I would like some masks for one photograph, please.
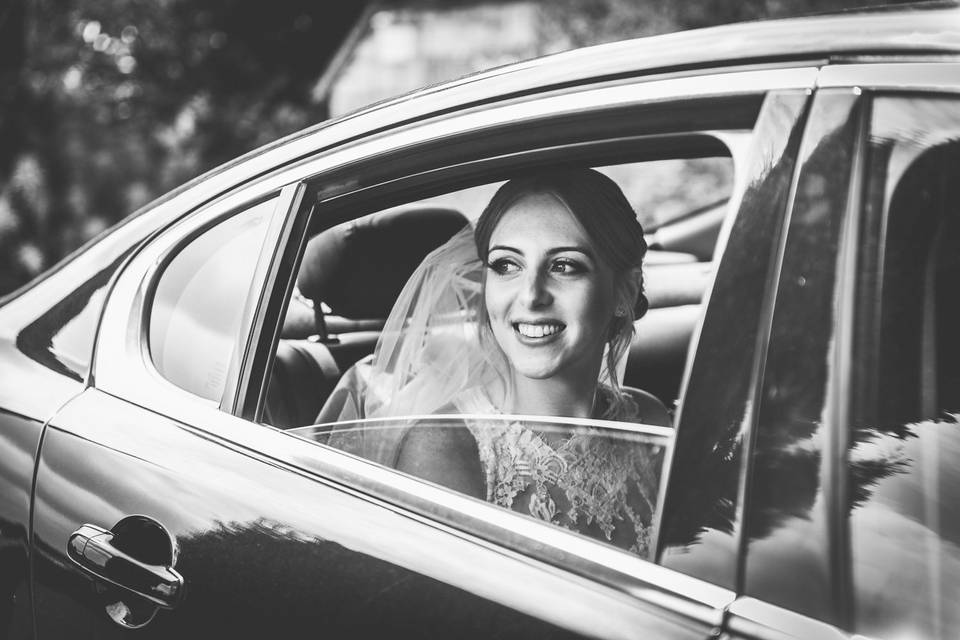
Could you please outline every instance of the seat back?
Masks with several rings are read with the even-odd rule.
[[[359,360],[372,353],[379,337],[379,330],[408,279],[426,256],[467,225],[467,219],[456,210],[436,206],[410,205],[376,213],[323,231],[308,242],[297,281],[300,292],[313,302],[320,341],[282,339],[278,346],[267,394],[264,421],[282,428],[313,424],[321,408],[343,373]],[[331,310],[332,316],[322,312],[323,304]]]
[[[312,424],[324,402],[338,381],[341,371],[327,345],[309,340],[282,340],[278,343],[269,384],[263,418],[267,424],[284,429]]]

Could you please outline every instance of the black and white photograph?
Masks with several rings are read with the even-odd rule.
[[[755,640],[955,640],[960,637],[960,0],[360,0],[335,4],[305,0],[0,0],[0,640],[205,638]]]

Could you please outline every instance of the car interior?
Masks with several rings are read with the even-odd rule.
[[[405,283],[424,257],[477,217],[498,183],[392,207],[320,231],[307,241],[296,282],[297,286],[289,305],[272,365],[262,422],[285,430],[315,424],[336,412],[319,415],[339,380],[352,366],[372,355],[385,320]],[[670,425],[677,403],[691,339],[700,316],[702,300],[712,278],[714,250],[724,220],[731,189],[732,158],[715,158],[726,178],[717,186],[713,175],[694,207],[680,211],[676,202],[667,220],[643,219],[649,248],[645,261],[645,291],[651,306],[646,315],[638,320],[623,379],[624,387],[656,423]],[[633,192],[650,188],[642,180],[635,186],[629,174],[643,171],[645,162],[611,167],[608,175],[615,178],[633,202]]]

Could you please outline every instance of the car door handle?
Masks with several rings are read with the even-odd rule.
[[[104,581],[127,590],[165,609],[172,609],[181,601],[184,589],[184,578],[170,566],[147,564],[116,547],[115,533],[90,524],[84,524],[70,536],[67,546],[68,557],[86,572]]]

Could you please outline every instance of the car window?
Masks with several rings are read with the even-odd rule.
[[[477,374],[481,385],[464,384],[460,378],[482,370],[498,338],[484,332],[475,306],[450,304],[423,322],[422,335],[406,346],[393,347],[421,323],[415,310],[436,293],[411,276],[423,261],[439,280],[449,274],[461,297],[495,289],[485,278],[507,277],[540,247],[521,246],[500,277],[492,252],[486,268],[478,259],[474,231],[481,212],[504,181],[498,180],[382,209],[318,233],[307,243],[271,373],[262,420],[290,433],[578,533],[646,559],[652,559],[652,530],[656,517],[664,465],[673,439],[672,419],[689,347],[712,265],[697,255],[654,248],[647,250],[644,277],[650,309],[636,322],[634,337],[615,366],[622,393],[601,385],[594,403],[594,419],[565,415],[551,419],[503,409],[500,379]],[[642,162],[596,167],[600,173],[612,178],[638,216],[653,218],[660,203],[671,200],[666,183],[674,186],[673,202],[689,202],[684,218],[700,216],[703,202],[726,202],[732,191],[732,157],[699,159],[701,185],[689,194],[681,193],[692,172],[690,160]],[[543,277],[576,279],[581,262],[550,263]],[[549,331],[568,331],[564,327],[531,327],[525,340],[547,340]],[[527,241],[552,230],[537,225],[525,227],[515,239]],[[606,335],[611,317],[585,325],[591,335]],[[409,304],[414,311],[396,322],[387,316]],[[721,225],[712,218],[696,232],[712,227],[714,244]],[[430,365],[408,354],[409,348],[429,353]],[[461,251],[474,265],[467,270],[453,257]],[[491,296],[484,302],[494,315],[497,302]],[[660,182],[656,198],[645,192]],[[395,418],[380,416],[386,404]],[[438,366],[433,379],[423,371]],[[521,332],[518,322],[509,331]]]
[[[854,370],[854,419],[850,434],[850,542],[857,631],[871,636],[957,638],[960,629],[960,489],[960,302],[956,293],[960,275],[960,101],[954,98],[880,97],[874,101],[870,129],[865,210],[868,223],[865,233],[867,255],[861,268],[862,291],[858,297],[857,324],[860,332]]]
[[[150,309],[149,326],[150,355],[158,372],[172,383],[203,398],[218,401],[223,393],[228,367],[236,345],[254,271],[277,199],[271,198],[232,216],[194,238],[175,254],[159,276]]]

